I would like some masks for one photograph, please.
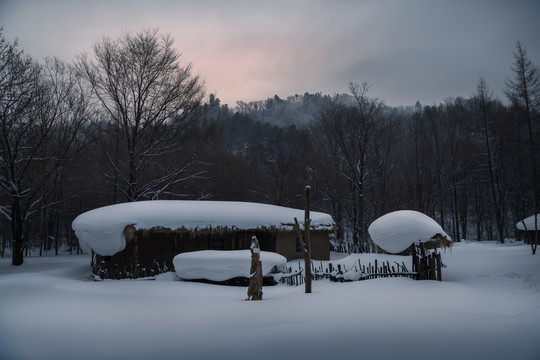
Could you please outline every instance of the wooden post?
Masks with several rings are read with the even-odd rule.
[[[418,274],[418,262],[419,264],[418,258],[416,246],[416,244],[413,244],[412,247],[412,272],[417,272]]]
[[[139,264],[138,249],[138,241],[136,233],[133,238],[133,260],[132,260],[135,267],[137,267]],[[134,270],[133,277],[135,279],[137,279],[139,275],[137,269],[135,272]]]
[[[263,275],[262,272],[262,264],[260,258],[260,250],[258,241],[256,236],[252,236],[252,242],[250,247],[251,255],[251,260],[250,277],[248,291],[247,293],[248,297],[246,300],[262,300],[263,291],[262,290]]]
[[[312,182],[312,178],[313,172],[311,168],[307,167],[308,180],[308,184],[305,188],[305,208],[304,231],[305,236],[304,253],[304,257],[306,269],[305,277],[306,281],[305,292],[310,294],[312,291],[311,287],[312,283],[312,276],[310,264],[311,262],[311,254],[310,231],[310,193]]]
[[[436,261],[437,275],[437,279],[438,281],[442,281],[442,267],[441,254],[439,253],[440,254],[436,254]]]
[[[304,238],[302,236],[298,221],[295,217],[294,220],[295,222],[294,227],[297,233],[298,237],[301,242],[305,266],[305,293],[311,293],[312,286],[311,255],[310,232],[310,193],[312,181],[312,176],[313,172],[311,168],[307,167],[308,179],[308,184],[305,188],[305,206],[304,229]]]
[[[305,275],[305,293],[311,293],[311,265],[310,267],[311,260],[309,255],[306,249],[305,241],[304,241],[297,218],[293,218],[295,222],[294,227],[301,242],[302,246],[304,259]],[[309,275],[309,280],[308,278]]]

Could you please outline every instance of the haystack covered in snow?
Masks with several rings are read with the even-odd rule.
[[[413,244],[423,243],[427,247],[448,247],[451,243],[451,239],[437,222],[425,214],[416,211],[408,210],[401,210],[386,214],[377,219],[369,226],[368,231],[375,244],[388,253],[399,253],[405,251]]]
[[[173,257],[180,253],[202,250],[236,250],[249,249],[252,235],[257,236],[262,250],[279,253],[289,260],[303,257],[293,229],[294,217],[303,222],[304,211],[295,209],[263,204],[242,202],[159,200],[118,204],[95,209],[79,215],[73,222],[72,226],[83,250],[93,254],[93,272],[102,278],[131,278],[154,275],[162,272],[174,270]],[[329,260],[329,234],[335,228],[331,215],[311,211],[311,230],[312,258],[322,260]]]

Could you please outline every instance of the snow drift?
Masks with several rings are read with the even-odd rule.
[[[451,239],[437,222],[425,214],[411,210],[401,210],[386,214],[377,219],[369,226],[368,231],[373,241],[382,249],[390,253],[398,253],[405,250],[414,243],[429,241],[434,236],[439,234],[450,241]]]
[[[250,250],[228,250],[224,251],[212,250],[203,250],[178,254],[174,257],[173,262],[177,276],[182,279],[187,280],[205,279],[218,282],[240,277],[250,278],[251,255]],[[269,275],[272,271],[277,272],[285,272],[287,261],[285,257],[273,252],[261,251],[261,257],[263,276]]]

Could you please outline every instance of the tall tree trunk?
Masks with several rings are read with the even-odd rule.
[[[467,236],[468,218],[468,190],[461,192],[461,199],[460,204],[461,212],[460,210],[461,216],[461,235],[463,239],[467,239],[468,235]],[[460,241],[461,239],[457,240]]]
[[[453,225],[454,233],[454,240],[459,242],[461,240],[460,231],[460,218],[458,202],[457,185],[455,181],[454,180],[453,198],[454,226]]]
[[[137,192],[136,185],[137,180],[136,167],[136,162],[134,157],[131,153],[130,155],[129,164],[129,176],[128,193],[128,197],[127,201],[131,202],[137,200],[136,197],[136,190]]]
[[[2,230],[3,228],[2,232],[1,237],[2,235],[2,241],[1,258],[4,258],[5,254],[5,250],[7,246],[7,240],[8,236],[7,231],[7,224],[6,217],[3,217],[2,222],[3,223]]]
[[[20,200],[17,195],[13,195],[12,200],[12,261],[12,265],[17,266],[22,265],[24,261],[24,244],[23,221],[21,211]]]

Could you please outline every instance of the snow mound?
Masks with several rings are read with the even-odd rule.
[[[92,210],[79,215],[72,223],[72,227],[79,241],[81,248],[89,254],[92,250],[101,255],[106,256],[113,255],[125,248],[125,238],[122,230],[128,225],[132,225],[137,229],[150,229],[156,227],[168,228],[173,230],[180,229],[192,230],[203,229],[227,229],[250,230],[261,228],[274,228],[278,230],[292,230],[295,216],[303,225],[304,211],[295,209],[265,204],[244,202],[206,201],[163,200],[124,203],[108,206]],[[311,226],[313,230],[332,230],[335,225],[330,215],[318,212],[310,212]]]
[[[238,277],[250,278],[251,256],[250,250],[229,250],[225,251],[213,250],[204,250],[177,254],[174,258],[173,262],[177,276],[185,280],[204,279],[214,281],[224,281]],[[285,270],[287,261],[285,257],[273,252],[261,251],[261,257],[263,276],[268,276],[273,270],[280,272]]]
[[[423,242],[427,241],[438,233],[450,241],[451,239],[437,222],[425,214],[411,210],[401,210],[384,215],[377,219],[369,226],[368,231],[373,241],[382,249],[390,253],[398,253],[405,250],[414,243]]]
[[[526,218],[520,221],[516,224],[517,229],[523,231],[534,231],[535,229],[535,215]],[[536,214],[536,218],[538,228],[540,231],[540,214]]]

